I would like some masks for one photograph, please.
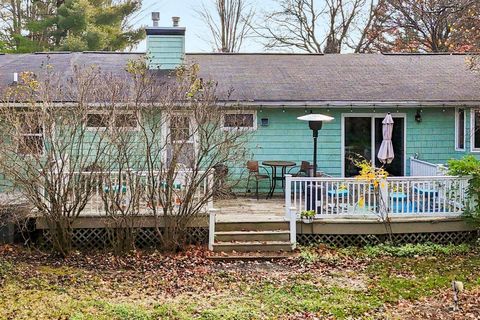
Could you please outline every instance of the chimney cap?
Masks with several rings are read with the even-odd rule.
[[[152,20],[153,24],[154,27],[158,27],[158,23],[160,19],[160,12],[152,12],[151,15]]]
[[[174,16],[172,17],[173,27],[178,27],[179,25],[180,17],[176,16]]]

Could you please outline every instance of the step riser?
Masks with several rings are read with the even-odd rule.
[[[289,245],[264,245],[256,246],[237,244],[239,245],[222,245],[214,244],[213,249],[214,252],[230,252],[234,251],[237,252],[254,252],[258,251],[263,252],[286,251],[292,251],[292,247]]]
[[[215,240],[223,242],[242,241],[248,242],[261,241],[289,241],[290,237],[288,233],[282,234],[227,234],[221,235],[215,234]]]
[[[271,231],[282,230],[287,231],[289,230],[289,226],[288,222],[237,222],[239,223],[233,222],[217,222],[215,225],[215,231]]]

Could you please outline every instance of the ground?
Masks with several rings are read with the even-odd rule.
[[[0,246],[0,319],[326,319],[358,318],[375,319],[480,319],[480,251],[468,246],[451,246],[445,247],[428,245],[397,248],[384,247],[337,249],[320,246],[301,249],[295,257],[278,261],[232,262],[211,261],[205,248],[191,247],[185,253],[168,255],[155,252],[138,252],[119,258],[107,253],[75,253],[66,260],[24,248],[12,246]],[[463,281],[466,290],[460,294],[460,311],[453,311],[452,291],[450,285],[452,280]]]

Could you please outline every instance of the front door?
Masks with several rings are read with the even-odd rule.
[[[359,171],[353,162],[354,159],[362,158],[372,162],[378,167],[382,166],[377,157],[378,151],[383,140],[382,129],[382,121],[385,116],[379,115],[345,115],[343,124],[344,128],[343,146],[344,150],[343,169],[343,173],[345,177],[351,177],[359,174]],[[405,160],[404,157],[405,143],[404,139],[405,133],[405,118],[401,115],[392,115],[394,118],[392,141],[394,149],[395,157],[391,164],[383,165],[390,175],[395,176],[403,176]]]

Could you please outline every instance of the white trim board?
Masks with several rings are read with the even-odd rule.
[[[475,148],[475,111],[479,111],[480,113],[480,109],[476,108],[471,108],[470,111],[470,152],[474,153],[478,153],[480,152],[480,148]]]
[[[345,177],[345,118],[350,117],[370,117],[372,122],[372,128],[374,128],[374,118],[384,118],[388,113],[362,113],[346,112],[341,114],[341,177]],[[406,166],[407,160],[406,156],[407,152],[407,117],[406,113],[390,113],[393,118],[404,118],[404,156],[403,166],[404,176],[406,173]],[[372,130],[371,139],[371,144],[373,147],[375,143],[374,138],[374,130]],[[372,155],[372,159],[369,160],[374,162],[376,155],[373,149]]]
[[[222,122],[222,130],[227,131],[255,131],[259,128],[258,127],[257,121],[258,123],[257,114],[257,110],[253,110],[249,109],[250,110],[229,110],[224,113],[221,120]],[[252,114],[253,116],[253,126],[251,127],[237,127],[239,128],[231,127],[226,127],[224,126],[225,122],[225,114]]]
[[[467,109],[458,107],[456,108],[455,109],[455,143],[455,151],[466,151],[466,134],[467,134],[466,130],[466,126],[467,122],[466,119],[467,113]],[[461,109],[465,110],[464,111],[463,136],[463,148],[457,148],[459,140],[458,134],[459,110]]]

